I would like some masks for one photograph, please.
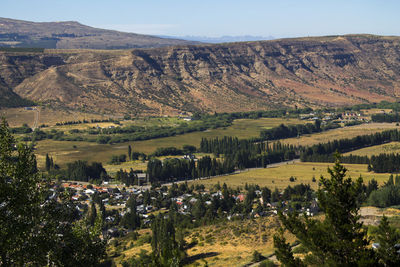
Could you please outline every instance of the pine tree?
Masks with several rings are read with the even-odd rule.
[[[376,242],[378,242],[380,246],[378,250],[378,254],[380,263],[386,266],[400,266],[400,254],[397,252],[399,248],[396,247],[400,240],[400,233],[394,228],[389,225],[388,217],[384,216],[383,217],[378,227]]]
[[[136,200],[135,196],[131,196],[128,200],[126,204],[126,206],[129,210],[124,216],[121,221],[121,224],[127,228],[131,230],[134,230],[140,227],[140,218],[137,213]]]
[[[153,220],[152,225],[152,239],[151,243],[152,247],[152,252],[153,264],[156,266],[180,266],[183,258],[187,255],[180,245],[184,245],[177,242],[175,236],[176,232],[171,219],[164,219],[161,214]],[[178,238],[183,240],[183,236]]]
[[[97,216],[97,212],[96,207],[94,202],[92,202],[90,210],[88,212],[88,216],[87,220],[89,225],[94,226]]]
[[[131,145],[128,145],[128,157],[131,162],[132,159],[132,150]]]
[[[290,213],[286,216],[279,212],[279,217],[285,228],[295,235],[300,242],[310,253],[306,255],[304,260],[294,259],[302,264],[324,266],[373,266],[377,264],[377,259],[372,249],[368,248],[369,242],[366,231],[362,228],[363,224],[359,220],[360,197],[362,189],[362,179],[361,177],[354,182],[351,178],[346,178],[347,169],[340,163],[340,157],[337,153],[335,165],[332,169],[328,168],[329,178],[320,177],[321,188],[317,192],[319,208],[325,213],[325,219],[322,221],[311,218],[307,216],[301,217],[296,213]],[[277,258],[285,265],[292,265],[293,261],[293,254],[281,234],[274,237],[274,243],[277,250]]]
[[[51,166],[51,162],[50,158],[48,154],[46,154],[45,163],[45,167],[46,171],[50,171]]]

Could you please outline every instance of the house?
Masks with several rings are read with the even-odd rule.
[[[153,208],[153,206],[149,205],[145,207],[146,211],[151,211]]]
[[[187,199],[193,196],[190,194],[189,194],[186,193],[182,195],[183,199]]]
[[[380,248],[380,244],[378,243],[373,243],[372,246],[373,249],[379,249]]]
[[[184,155],[183,158],[183,159],[194,160],[196,159],[195,155],[189,154],[188,155]]]
[[[236,199],[234,200],[238,201],[243,202],[245,198],[244,194],[240,194],[234,198]]]
[[[91,189],[87,189],[83,192],[85,192],[85,194],[89,194],[90,195],[95,193],[95,191]]]
[[[107,235],[111,237],[118,237],[120,234],[118,229],[114,227],[107,230]]]
[[[139,186],[146,182],[147,182],[147,174],[145,173],[137,173],[138,183]]]
[[[114,222],[115,220],[115,218],[111,216],[109,216],[104,219],[108,222]]]
[[[314,216],[317,212],[318,214],[319,209],[318,204],[316,200],[313,200],[311,203],[310,207],[308,209],[307,207],[306,214],[309,216]]]
[[[196,198],[191,198],[189,202],[189,203],[193,205],[194,204],[198,201]]]
[[[219,191],[210,195],[213,197],[221,197],[222,195],[221,191]]]

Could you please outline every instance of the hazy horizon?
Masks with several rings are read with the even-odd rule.
[[[95,27],[143,34],[175,36],[202,36],[212,38],[227,36],[260,36],[265,37],[272,36],[276,38],[353,34],[400,35],[400,17],[397,13],[400,8],[400,2],[391,0],[385,1],[370,0],[364,1],[346,1],[342,0],[332,1],[318,1],[314,0],[302,1],[287,0],[283,1],[272,1],[250,0],[245,2],[241,1],[214,1],[206,0],[201,3],[175,0],[167,1],[155,0],[150,2],[121,0],[113,2],[103,0],[93,1],[80,1],[74,0],[56,3],[49,0],[42,0],[39,5],[36,1],[20,0],[3,0],[0,16],[9,18],[39,22],[62,21],[78,21],[83,24]]]

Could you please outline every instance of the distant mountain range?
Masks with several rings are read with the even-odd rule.
[[[272,36],[262,37],[264,36],[257,36],[246,35],[242,36],[224,36],[218,37],[196,36],[160,36],[158,37],[165,38],[174,38],[186,40],[191,41],[195,41],[205,43],[221,43],[238,42],[259,41],[277,39]]]
[[[4,18],[0,18],[0,47],[36,47],[47,48],[70,49],[119,49],[142,48],[160,47],[169,46],[193,44],[197,42],[168,38],[162,38],[154,36],[100,29],[87,26],[74,21],[54,22],[34,22]]]

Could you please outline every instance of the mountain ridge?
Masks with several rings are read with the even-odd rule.
[[[160,38],[156,36],[131,33],[96,28],[85,25],[75,21],[45,22],[35,22],[5,18],[0,18],[0,47],[36,47],[66,49],[126,49],[148,47],[158,47],[185,44],[193,44],[198,42],[175,39]]]
[[[138,49],[118,51],[65,51],[49,50],[44,53],[0,53],[0,64],[5,67],[0,73],[0,79],[19,96],[58,107],[104,113],[169,115],[181,112],[226,112],[268,109],[286,107],[312,107],[339,106],[382,101],[398,101],[400,94],[400,37],[391,37],[368,35],[348,35],[319,37],[282,39],[266,41],[219,44],[183,45],[171,47]]]

